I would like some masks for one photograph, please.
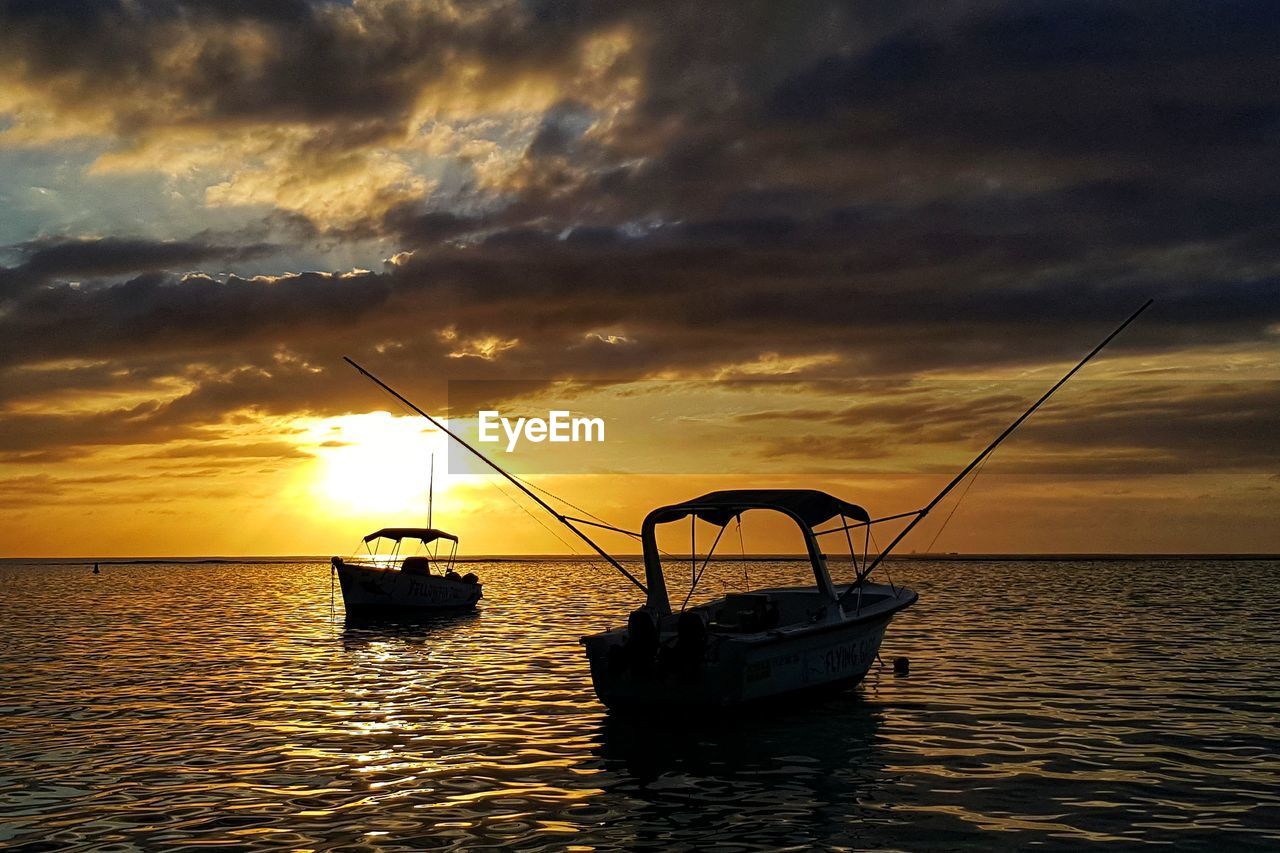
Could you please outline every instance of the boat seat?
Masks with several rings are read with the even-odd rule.
[[[724,630],[747,633],[754,633],[776,625],[777,619],[776,606],[771,616],[769,599],[767,595],[735,593],[726,596],[724,604],[715,611],[714,627]]]
[[[425,575],[430,575],[430,563],[428,558],[424,556],[412,556],[406,558],[401,567],[401,571],[407,573]]]

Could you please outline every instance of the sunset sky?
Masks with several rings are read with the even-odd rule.
[[[373,527],[426,523],[427,470],[436,451],[436,524],[461,534],[464,554],[567,552],[490,478],[464,472],[441,438],[341,361],[348,354],[427,409],[467,427],[478,405],[531,416],[556,407],[607,419],[605,443],[495,456],[543,487],[630,529],[653,507],[733,485],[821,487],[884,515],[919,506],[1077,359],[1150,296],[1157,303],[989,461],[937,543],[946,503],[904,549],[975,552],[1280,552],[1280,509],[1280,14],[1272,2],[600,2],[0,0],[0,556],[347,554]],[[766,526],[748,551],[788,549]]]

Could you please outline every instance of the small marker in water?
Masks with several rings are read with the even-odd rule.
[[[893,662],[894,672],[896,676],[905,676],[909,675],[910,663],[908,657],[903,656],[895,657]]]

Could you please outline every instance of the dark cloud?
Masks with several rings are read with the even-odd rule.
[[[1182,474],[1213,471],[1265,472],[1279,465],[1274,438],[1280,428],[1280,381],[1096,381],[1080,380],[1065,389],[1003,445],[991,459],[987,470],[1002,475],[1124,476]],[[760,422],[791,425],[786,434],[748,440],[765,460],[823,460],[823,464],[866,472],[867,462],[937,459],[937,452],[922,454],[921,448],[951,448],[954,461],[950,464],[929,463],[929,470],[944,474],[955,470],[983,448],[1043,393],[1045,384],[1018,382],[867,383],[857,403],[838,408],[807,407],[788,410],[761,410],[738,418],[747,431]],[[817,384],[817,400],[830,397],[832,388]]]
[[[1148,271],[1102,285],[1090,281],[1088,264],[1041,274],[1035,287],[1012,287],[1043,260],[1036,252],[1018,253],[970,239],[898,255],[878,245],[825,248],[796,227],[733,221],[697,229],[699,235],[715,230],[716,239],[655,232],[647,237],[577,242],[532,229],[502,230],[479,245],[429,251],[379,273],[285,275],[266,279],[139,276],[116,286],[50,287],[26,294],[0,321],[0,363],[17,364],[64,358],[104,358],[156,352],[192,357],[258,349],[269,357],[282,345],[308,357],[351,345],[366,351],[386,339],[399,343],[390,357],[444,357],[458,346],[438,337],[449,328],[464,340],[492,337],[521,340],[521,373],[557,375],[580,364],[570,349],[590,341],[593,330],[624,327],[633,371],[707,367],[766,351],[788,353],[832,352],[878,373],[1056,358],[1075,353],[1151,295],[1158,304],[1122,343],[1168,352],[1191,345],[1267,339],[1280,314],[1280,296],[1274,280],[1217,275],[1188,283],[1182,269]],[[986,268],[987,282],[954,284],[951,277]]]
[[[7,413],[0,420],[0,451],[10,454],[32,453],[48,449],[57,449],[75,446],[97,446],[117,444],[152,443],[175,439],[200,437],[200,432],[194,424],[171,428],[155,423],[155,415],[164,409],[161,403],[146,403],[120,410],[94,413]]]
[[[213,261],[244,261],[265,255],[278,248],[270,244],[218,245],[196,241],[153,241],[136,239],[104,238],[70,239],[59,238],[37,240],[11,247],[8,251],[21,257],[21,263],[8,269],[0,268],[0,303],[44,283],[60,279],[98,278],[143,272],[159,272],[191,268]]]
[[[484,228],[484,219],[437,210],[423,210],[413,204],[395,206],[384,218],[382,226],[403,241],[407,248],[436,244]]]
[[[529,145],[526,154],[529,158],[538,158],[569,155],[584,132],[594,121],[592,110],[585,105],[569,99],[556,104],[544,113],[541,125]]]
[[[62,108],[81,108],[95,101],[115,106],[118,130],[127,135],[176,123],[212,126],[250,122],[294,121],[327,124],[326,136],[358,146],[377,142],[400,129],[419,94],[466,63],[481,75],[469,81],[480,92],[501,88],[524,73],[552,73],[574,62],[574,45],[602,15],[588,13],[573,21],[547,19],[506,5],[455,15],[445,8],[396,3],[356,4],[286,0],[265,3],[213,0],[138,3],[10,0],[0,5],[0,56],[22,60],[28,80],[45,85]],[[191,48],[181,65],[163,60],[174,44],[186,40]],[[246,25],[257,38],[246,38]]]

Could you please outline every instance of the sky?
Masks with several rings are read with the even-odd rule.
[[[342,361],[348,354],[427,409],[466,429],[480,407],[529,416],[560,408],[607,419],[606,442],[498,455],[532,482],[631,530],[651,508],[726,486],[823,487],[882,516],[918,507],[1088,349],[1149,297],[1153,307],[989,460],[960,503],[945,503],[904,548],[964,552],[1280,552],[1280,291],[1280,14],[1271,2],[635,2],[0,0],[0,556],[347,554],[374,527],[426,523],[428,470],[436,459],[433,521],[460,534],[465,554],[568,553],[572,550],[504,490]],[[794,550],[767,522],[747,550]]]

